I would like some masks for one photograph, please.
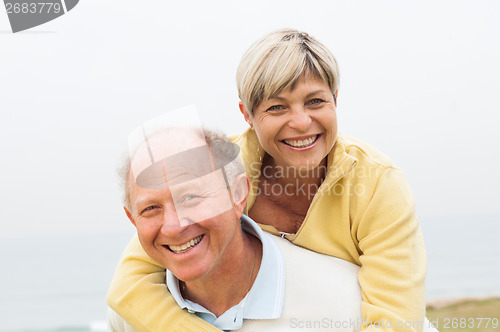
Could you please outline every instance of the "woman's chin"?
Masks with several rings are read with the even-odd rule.
[[[294,168],[299,174],[302,173],[309,173],[318,169],[318,167],[322,166],[322,164],[321,160],[317,160],[313,159],[314,160],[303,160],[290,163],[290,167]]]
[[[324,149],[322,145],[315,142],[317,145],[309,149],[303,150],[298,150],[287,145],[283,143],[280,157],[281,161],[274,159],[276,164],[286,165],[289,167],[294,168],[298,171],[303,172],[307,172],[312,171],[316,169],[320,166],[326,165],[326,156],[328,152]]]

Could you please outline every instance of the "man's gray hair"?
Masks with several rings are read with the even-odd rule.
[[[237,176],[246,172],[241,158],[239,155],[234,158],[235,150],[235,146],[225,134],[219,131],[203,128],[203,132],[205,140],[210,148],[216,145],[217,147],[217,156],[223,160],[231,160],[224,168],[228,186],[232,186]],[[130,181],[131,161],[130,154],[126,153],[122,158],[120,162],[117,171],[119,178],[122,196],[122,201],[125,207],[132,212],[129,192],[130,188]],[[219,144],[221,143],[232,143],[230,144]]]

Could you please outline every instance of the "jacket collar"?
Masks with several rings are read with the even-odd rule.
[[[247,214],[250,209],[253,205],[258,191],[259,178],[262,164],[262,160],[265,152],[259,142],[257,136],[254,131],[249,128],[242,134],[234,138],[234,142],[240,146],[241,150],[241,154],[245,167],[248,178],[249,177],[251,189],[247,201],[245,212]],[[357,158],[347,153],[346,148],[346,141],[342,135],[338,134],[335,144],[331,151],[327,157],[327,175],[318,191],[324,192],[332,189],[335,184],[351,170],[357,165]]]

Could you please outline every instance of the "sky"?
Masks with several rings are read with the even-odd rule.
[[[144,121],[186,105],[195,104],[205,125],[233,134],[248,128],[239,111],[235,77],[236,69],[243,53],[259,37],[278,28],[289,27],[309,32],[327,46],[337,58],[341,74],[337,114],[340,132],[366,141],[390,156],[405,172],[414,191],[419,218],[487,217],[500,216],[499,132],[500,50],[500,3],[496,1],[338,1],[174,1],[82,0],[73,10],[53,21],[26,31],[12,34],[6,13],[0,11],[0,227],[0,238],[124,231],[133,229],[122,209],[115,167],[126,150],[129,133]]]

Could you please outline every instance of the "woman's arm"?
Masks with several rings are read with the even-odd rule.
[[[356,236],[359,242],[361,268],[358,277],[363,296],[362,309],[362,315],[365,322],[363,328],[370,329],[379,324],[386,330],[409,331],[421,331],[424,325],[425,303],[425,286],[426,260],[425,249],[418,220],[415,215],[413,197],[403,173],[398,169],[389,168],[380,176],[371,198],[363,214],[359,219]]]
[[[194,332],[203,331],[221,331],[212,325],[180,308],[167,289],[165,282],[165,269],[153,260],[144,252],[136,235],[134,235],[124,252],[115,273],[107,295],[107,301],[110,307],[138,331],[162,331],[190,331]]]

